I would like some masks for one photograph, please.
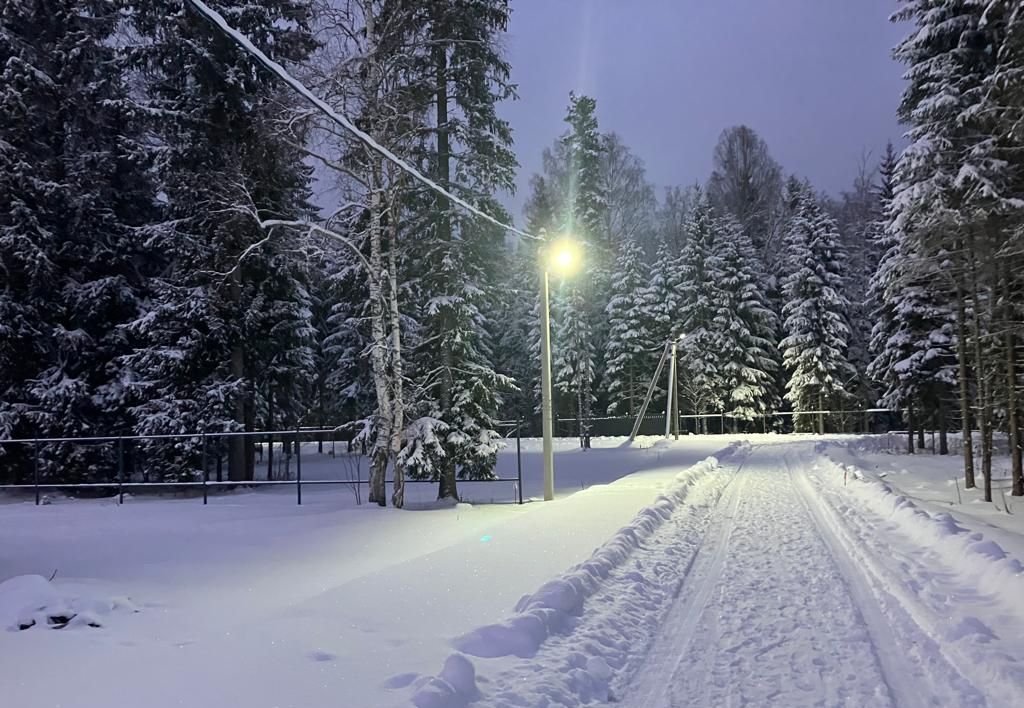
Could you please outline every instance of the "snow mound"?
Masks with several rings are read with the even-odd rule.
[[[49,580],[39,575],[24,575],[14,577],[0,583],[0,627],[12,631],[22,631],[37,627],[57,629],[86,626],[96,628],[101,627],[106,616],[119,609],[136,610],[131,602],[123,598],[102,600],[93,598],[69,597],[61,593]]]
[[[478,699],[480,694],[476,686],[475,669],[473,665],[466,657],[456,653],[449,656],[439,676],[427,679],[413,696],[412,703],[418,708],[458,708]]]
[[[466,705],[480,695],[476,686],[474,665],[467,656],[488,659],[503,657],[532,658],[550,636],[571,631],[586,611],[586,601],[601,589],[613,571],[623,568],[633,553],[667,521],[686,498],[691,487],[699,480],[719,467],[719,458],[709,457],[678,474],[670,488],[650,505],[640,510],[632,521],[596,550],[590,558],[541,586],[537,591],[522,598],[515,607],[515,614],[502,622],[479,627],[451,641],[457,652],[449,656],[439,677],[418,679],[412,702],[418,708],[458,708]],[[568,686],[581,702],[608,701],[613,669],[602,656],[579,656],[570,670]],[[634,585],[641,585],[646,579],[639,575]],[[736,445],[721,453],[728,456]]]
[[[516,615],[503,622],[478,628],[453,640],[453,646],[462,653],[483,658],[510,656],[531,658],[549,635],[566,630],[572,626],[573,619],[582,613],[585,600],[596,592],[612,571],[623,563],[637,547],[668,519],[685,496],[691,484],[702,475],[719,467],[718,458],[710,457],[679,474],[671,491],[658,497],[653,504],[642,509],[630,524],[621,529],[588,559],[563,575],[548,582],[533,594],[523,597],[515,608]]]
[[[1024,594],[1024,563],[1008,554],[996,541],[985,537],[984,533],[975,528],[966,527],[949,513],[928,511],[887,483],[862,471],[855,466],[833,463],[857,483],[849,487],[871,510],[894,523],[905,534],[916,542],[939,553],[948,564],[966,576],[972,578],[980,590],[998,596],[1010,607],[1015,606]]]

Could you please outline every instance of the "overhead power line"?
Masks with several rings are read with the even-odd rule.
[[[278,77],[330,119],[354,135],[367,146],[398,166],[430,189],[471,213],[503,229],[529,239],[544,240],[539,237],[516,228],[497,219],[450,192],[411,165],[377,142],[369,135],[357,127],[347,118],[334,110],[279,64],[268,57],[243,34],[229,25],[223,16],[200,0],[186,0],[192,7],[268,70]]]

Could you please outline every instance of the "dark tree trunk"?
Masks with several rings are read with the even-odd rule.
[[[1020,445],[1020,414],[1017,393],[1017,374],[1015,321],[1013,305],[1012,269],[1011,265],[1012,259],[1008,258],[1004,260],[1004,318],[1006,357],[1007,403],[1008,441],[1011,461],[1012,496],[1024,496],[1024,471],[1022,471],[1022,453]]]
[[[228,473],[230,481],[246,481],[246,461],[245,440],[244,436],[233,436],[229,438],[229,466]],[[242,382],[245,377],[245,361],[243,344],[240,338],[231,348],[229,369],[232,377],[237,381]],[[235,306],[236,311],[241,310],[241,278],[240,269],[236,268],[232,274],[229,292],[230,300]],[[234,420],[244,428],[246,417],[246,398],[245,394],[238,394],[234,402]]]
[[[967,321],[964,288],[961,279],[962,275],[958,274],[956,280],[956,312],[957,344],[956,349],[958,365],[959,398],[962,434],[962,451],[966,489],[976,488],[973,452],[972,425],[969,382]]]
[[[940,401],[937,416],[937,421],[939,432],[939,455],[949,455],[948,438],[948,412],[946,399],[944,398]]]
[[[370,465],[368,499],[369,503],[377,503],[380,507],[385,507],[387,503],[386,486],[386,475],[389,459],[389,452],[386,444],[376,444],[374,448]]]
[[[450,182],[450,138],[448,108],[448,50],[443,37],[435,37],[433,60],[435,71],[435,93],[437,160],[437,175],[439,184],[447,188]],[[442,339],[442,365],[444,369],[440,378],[440,402],[442,417],[451,410],[453,353],[448,339]],[[439,477],[438,499],[458,499],[456,464],[452,454],[447,454],[442,462]],[[437,236],[440,243],[451,242],[452,228],[450,206],[443,198],[439,205],[437,224]],[[435,22],[443,28],[443,4],[438,3],[433,6],[438,14]],[[441,328],[446,330],[447,324],[442,320]]]
[[[915,453],[914,439],[915,419],[913,404],[908,402],[907,411],[907,429],[908,434],[907,443],[907,452],[911,455]]]

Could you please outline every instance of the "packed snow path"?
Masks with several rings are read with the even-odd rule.
[[[861,568],[850,556],[811,480],[815,457],[813,445],[768,445],[754,449],[740,467],[715,508],[712,523],[679,594],[638,673],[621,689],[621,703],[630,708],[666,708],[684,706],[870,706],[985,705],[981,693],[946,662],[940,651],[927,651],[934,643],[915,624],[898,637]]]

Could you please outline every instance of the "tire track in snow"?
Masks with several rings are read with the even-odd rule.
[[[880,609],[877,600],[862,573],[856,566],[845,545],[838,536],[834,520],[828,518],[819,500],[814,497],[805,470],[795,475],[787,457],[787,472],[799,499],[818,531],[845,582],[846,587],[866,627],[881,670],[896,705],[900,708],[923,708],[928,705],[939,705],[926,702],[912,682],[926,682],[930,679],[924,675],[920,666],[911,665],[889,624],[889,620]],[[805,466],[811,462],[805,460]]]
[[[961,613],[970,614],[972,606],[988,602],[976,588],[960,585],[956,575],[933,550],[911,541],[908,545],[894,526],[869,510],[855,505],[842,486],[825,483],[824,475],[807,473],[804,480],[804,489],[812,504],[816,502],[832,533],[851,561],[851,566],[870,588],[887,628],[931,685],[943,685],[951,696],[945,704],[961,706],[1011,705],[1018,699],[1024,679],[1019,671],[1002,672],[998,665],[1009,656],[987,638],[988,630],[979,622],[975,625],[956,622],[956,615],[940,605],[954,597]],[[1003,629],[1011,636],[1020,636],[1012,629],[1017,623],[1008,623]],[[934,607],[927,599],[942,596],[939,607]],[[970,634],[975,630],[981,631],[977,643]],[[1019,650],[1007,649],[1012,655],[1019,655]]]
[[[670,611],[664,622],[666,630],[655,642],[648,653],[644,666],[629,683],[629,699],[624,702],[631,706],[656,708],[669,705],[665,702],[669,688],[663,661],[675,657],[669,674],[673,676],[677,673],[696,632],[698,623],[719,580],[726,562],[729,542],[740,506],[745,479],[741,473],[746,460],[755,453],[753,448],[738,467],[716,508],[715,528],[709,530],[693,561],[680,590],[683,597]],[[692,594],[685,594],[694,584],[696,588]]]
[[[683,594],[666,619],[665,628],[641,670],[623,690],[623,704],[633,708],[752,705],[889,707],[901,700],[888,685],[876,647],[839,568],[807,508],[802,504],[788,469],[787,444],[763,446],[748,457],[719,509],[724,510],[716,531],[706,537],[707,546],[698,551],[705,556],[683,583]]]

